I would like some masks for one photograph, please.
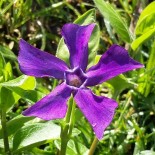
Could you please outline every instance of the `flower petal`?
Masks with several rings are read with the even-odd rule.
[[[91,91],[92,90],[86,89],[79,89],[74,98],[78,106],[81,110],[92,126],[94,131],[96,135],[99,140],[102,139],[104,131],[106,128],[111,122],[113,118],[115,109],[117,107],[117,103],[113,100],[108,98],[94,95]]]
[[[143,67],[143,65],[132,59],[129,55],[127,51],[123,48],[117,45],[114,45],[110,47],[108,51],[104,54],[103,55],[97,65],[91,67],[87,72],[86,74],[88,78],[88,79],[85,85],[88,86],[93,86],[99,84],[116,76],[120,74],[134,69]]]
[[[64,71],[68,69],[67,65],[63,61],[52,55],[46,52],[44,52],[32,46],[22,39],[20,41],[20,49],[18,59],[20,69],[24,74],[37,77],[44,77],[48,76],[53,77],[59,79],[64,79]]]
[[[50,120],[55,119],[64,118],[67,110],[67,100],[69,99],[72,90],[64,83],[62,83],[62,84],[58,86],[49,94],[33,105],[29,108],[23,112],[23,115],[28,116],[33,116],[38,117],[45,120]]]
[[[69,50],[70,54],[70,62],[71,68],[79,67],[85,71],[86,67],[87,67],[88,59],[88,42],[92,32],[95,25],[96,24],[92,24],[84,26],[76,25],[78,24],[74,24],[68,23],[70,24],[65,24],[62,29],[62,35],[64,38],[66,44]]]

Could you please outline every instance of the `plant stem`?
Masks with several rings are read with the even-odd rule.
[[[7,132],[6,119],[6,111],[5,110],[1,110],[1,120],[2,130],[4,143],[5,153],[7,155],[11,155],[9,145],[8,135]]]
[[[67,144],[70,138],[74,124],[74,119],[75,107],[76,107],[74,102],[73,97],[72,97],[69,102],[68,110],[67,113],[65,121],[65,126],[62,125],[61,130],[61,146],[60,155],[66,155]]]
[[[75,116],[74,118],[76,105],[74,102],[74,101],[73,99],[72,110],[70,120],[68,133],[69,137],[71,136],[74,125],[75,121]]]
[[[62,127],[61,132],[61,146],[60,155],[65,155],[66,154],[67,144],[69,140],[68,137],[68,131],[69,125],[67,124],[64,128],[64,130]]]
[[[93,155],[97,146],[98,142],[99,142],[97,138],[95,137],[89,151],[88,155]]]

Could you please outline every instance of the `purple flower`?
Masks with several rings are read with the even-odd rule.
[[[20,69],[24,74],[37,77],[51,77],[62,80],[64,82],[59,85],[50,93],[35,104],[22,113],[26,116],[35,116],[45,120],[59,119],[65,117],[67,110],[67,102],[71,94],[73,94],[74,99],[77,105],[83,113],[91,125],[98,139],[102,139],[105,128],[111,123],[117,104],[114,100],[101,96],[97,96],[87,87],[97,85],[116,76],[120,74],[134,69],[143,67],[143,65],[137,62],[130,58],[127,51],[123,48],[117,45],[114,45],[109,48],[96,65],[87,69],[88,57],[88,42],[95,25],[96,24],[85,25],[87,26],[81,26],[74,24],[69,23],[63,26],[62,31],[62,35],[70,53],[70,67],[65,62],[54,56],[48,53],[42,51],[32,46],[23,40],[20,40],[20,50],[18,60]]]

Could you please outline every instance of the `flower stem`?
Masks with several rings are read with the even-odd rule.
[[[97,138],[95,137],[89,151],[88,155],[93,155],[97,146],[98,142],[99,142]]]
[[[71,136],[74,125],[75,121],[75,117],[73,116],[75,116],[75,112],[76,104],[75,105],[74,101],[73,99],[72,110],[70,120],[69,129],[69,133],[68,131],[69,138]]]
[[[7,132],[6,119],[6,111],[5,110],[1,110],[1,120],[2,130],[4,143],[5,153],[7,155],[11,155],[9,145],[8,135]]]
[[[61,131],[61,146],[60,155],[66,155],[67,144],[70,138],[74,124],[74,119],[75,107],[76,107],[74,102],[73,97],[72,97],[69,102],[68,109],[65,121],[65,125],[63,126],[62,124]]]

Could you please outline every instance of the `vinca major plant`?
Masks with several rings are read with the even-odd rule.
[[[62,30],[62,34],[64,41],[68,48],[70,55],[70,64],[68,65],[62,60],[46,52],[40,50],[32,46],[22,39],[21,39],[19,44],[20,48],[18,59],[20,70],[25,74],[30,76],[41,77],[51,77],[62,81],[53,91],[30,107],[23,112],[23,115],[28,116],[33,116],[38,117],[44,120],[62,119],[66,116],[70,117],[72,116],[65,113],[72,113],[68,109],[67,101],[69,100],[70,96],[73,96],[73,99],[78,107],[84,115],[91,125],[96,136],[100,140],[103,138],[104,130],[108,127],[112,120],[114,116],[115,110],[117,107],[117,103],[115,100],[102,96],[98,96],[93,93],[90,87],[101,84],[106,81],[122,73],[135,69],[143,67],[143,65],[136,61],[131,58],[126,50],[122,47],[118,45],[112,45],[101,57],[97,64],[87,69],[88,59],[88,43],[93,30],[96,24],[92,24],[81,26],[76,24],[68,23],[63,26]],[[62,135],[61,143],[61,145],[67,145],[69,138]],[[68,132],[63,132],[63,129],[61,134],[68,134]],[[66,142],[63,143],[64,139],[62,138],[67,138]],[[67,150],[62,146],[63,152]]]

